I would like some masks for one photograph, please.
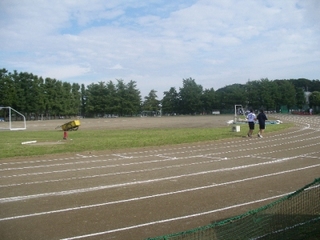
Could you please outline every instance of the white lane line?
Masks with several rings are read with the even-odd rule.
[[[184,193],[189,192],[201,190],[215,187],[224,186],[232,184],[242,183],[242,182],[255,180],[268,177],[271,177],[284,174],[300,171],[318,167],[320,166],[320,164],[305,167],[293,169],[279,172],[262,175],[233,181],[216,184],[213,184],[199,187],[170,192],[151,195],[147,196],[121,200],[117,201],[103,203],[76,207],[50,211],[30,214],[10,217],[2,218],[1,217],[0,221],[5,221],[23,218],[32,217],[51,214],[79,210],[83,209],[99,207],[108,205],[124,203],[128,202],[137,201],[148,199],[165,196]]]
[[[122,159],[130,159],[134,157],[130,156],[127,156],[123,154],[111,154],[114,156],[118,157]]]
[[[157,171],[165,169],[170,169],[196,165],[212,163],[218,161],[216,160],[211,160],[209,161],[203,161],[186,164],[171,165],[162,167],[157,167],[145,169],[135,170],[130,171],[114,172],[102,174],[90,175],[78,177],[74,177],[64,178],[49,180],[36,181],[32,182],[15,183],[4,185],[0,185],[0,188],[10,187],[14,187],[24,185],[31,185],[36,184],[51,183],[64,181],[80,180],[94,178],[98,178],[111,176],[115,176],[129,174],[140,173],[144,173],[153,171]],[[95,168],[105,168],[102,166],[98,167]]]
[[[126,166],[135,165],[146,164],[177,160],[184,159],[188,159],[196,157],[201,157],[201,154],[196,156],[180,157],[170,158],[159,160],[154,160],[138,162],[128,163],[123,163],[111,165],[101,166],[86,168],[68,169],[60,170],[45,172],[39,172],[31,173],[19,174],[8,176],[0,176],[0,178],[10,178],[14,177],[31,176],[48,174],[59,173],[63,173],[75,171],[90,170],[98,168],[104,168],[113,167]],[[320,142],[316,141],[314,142],[316,143],[301,146],[300,148],[315,146],[320,145]],[[279,146],[279,144],[275,144],[273,145],[266,145],[262,147],[259,147],[259,149],[270,148],[277,146]],[[221,155],[226,153],[228,152],[215,152],[217,153],[207,154],[207,156],[212,155]],[[231,151],[234,152],[242,152],[243,150],[244,149],[240,149],[236,151]],[[98,160],[98,162],[103,162],[108,161],[110,160]],[[62,166],[66,164],[64,164],[55,164],[55,166]],[[97,162],[95,161],[84,161],[87,163]],[[4,171],[7,169],[0,169],[0,171]],[[72,164],[76,164],[74,163],[68,163],[69,165]],[[298,140],[302,142],[306,140]],[[285,151],[292,149],[291,147],[290,149],[286,149]],[[14,170],[14,168],[12,168],[8,170]],[[291,142],[286,142],[286,144],[290,143]],[[250,148],[250,151],[252,151],[252,148]],[[320,135],[319,137],[316,138],[320,138]],[[298,141],[293,141],[296,142]],[[283,151],[285,150],[280,150]],[[153,156],[155,155],[150,155]],[[25,167],[28,168],[30,167]]]
[[[285,158],[283,158],[266,162],[245,165],[229,168],[223,168],[214,170],[198,172],[194,173],[186,174],[181,175],[155,179],[142,181],[137,181],[118,184],[106,185],[94,187],[78,189],[69,190],[65,191],[53,192],[37,194],[21,196],[12,197],[4,198],[0,198],[0,203],[14,202],[19,201],[38,198],[47,197],[58,196],[62,196],[81,193],[103,190],[111,188],[130,186],[139,184],[143,184],[169,180],[187,177],[202,175],[217,172],[233,171],[243,169],[254,167],[282,162],[287,161],[301,157],[307,155],[305,154],[296,156]]]
[[[38,198],[44,197],[61,196],[96,191],[112,188],[128,186],[140,184],[150,183],[187,177],[202,175],[217,172],[233,171],[243,169],[254,167],[271,164],[278,163],[295,159],[302,156],[294,156],[292,157],[284,158],[276,160],[265,162],[253,164],[244,165],[228,168],[224,168],[213,170],[180,175],[162,178],[146,180],[142,181],[138,181],[123,183],[119,184],[105,185],[94,187],[78,189],[69,190],[54,192],[45,193],[29,195],[3,198],[0,198],[0,203],[14,202],[19,201]]]
[[[138,170],[126,171],[118,172],[114,172],[102,174],[89,175],[77,177],[59,178],[60,179],[45,180],[29,182],[15,183],[0,185],[0,188],[15,187],[25,185],[32,185],[37,184],[52,183],[79,180],[97,178],[112,176],[116,176],[128,174],[141,173],[156,171],[167,169],[170,169],[191,166],[205,164],[217,162],[222,161],[227,161],[234,160],[238,158],[251,158],[262,159],[271,161],[276,160],[278,159],[273,157],[268,157],[258,156],[262,154],[256,154],[252,155],[248,155],[239,157],[239,156],[231,158],[211,157],[207,155],[197,156],[206,159],[214,159],[207,161],[200,161],[189,163],[174,165],[170,165],[162,167],[146,168]],[[310,152],[306,155],[302,155],[299,157],[318,159],[320,158],[316,156],[312,156],[312,154],[317,154],[320,152]],[[115,167],[119,165],[110,165],[108,166],[100,166],[94,168],[100,168]],[[15,175],[6,177],[19,177],[19,175]],[[186,159],[190,157],[189,155],[187,158],[179,158],[180,159]],[[178,158],[174,158],[171,160],[177,160]],[[93,168],[87,168],[87,170],[91,170]],[[291,150],[287,149],[283,151]],[[270,154],[271,152],[267,153]]]
[[[117,232],[124,231],[137,228],[144,227],[148,226],[162,223],[166,223],[180,220],[190,218],[197,217],[210,214],[227,210],[253,204],[262,202],[282,197],[287,196],[287,195],[292,193],[293,192],[289,192],[284,194],[283,194],[266,198],[253,201],[234,205],[222,208],[209,211],[205,212],[188,215],[178,217],[174,218],[160,220],[132,226],[121,228],[109,230],[101,232],[99,232],[83,235],[71,237],[60,239],[61,240],[70,240],[79,239],[97,236]]]

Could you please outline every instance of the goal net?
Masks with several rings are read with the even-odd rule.
[[[14,109],[10,107],[1,107],[0,105],[0,130],[25,130],[26,128],[26,119],[24,115]]]

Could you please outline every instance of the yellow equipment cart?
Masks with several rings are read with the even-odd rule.
[[[68,122],[62,125],[57,127],[57,128],[60,127],[61,127],[63,131],[74,131],[78,130],[78,129],[80,125],[80,121],[78,120],[75,120]]]

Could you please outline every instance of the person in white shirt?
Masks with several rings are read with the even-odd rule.
[[[252,137],[253,132],[254,130],[256,118],[256,116],[252,109],[250,109],[250,113],[247,116],[247,120],[249,127],[248,137]]]

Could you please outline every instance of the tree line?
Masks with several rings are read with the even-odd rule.
[[[177,114],[210,114],[215,110],[222,112],[233,112],[235,103],[248,108],[258,109],[262,108],[268,111],[279,111],[284,107],[288,109],[305,110],[313,108],[314,112],[319,111],[320,101],[320,80],[296,79],[288,79],[274,80],[264,79],[249,81],[244,84],[238,84],[228,85],[217,90],[205,89],[192,78],[182,79],[182,86],[178,89],[171,87],[163,93],[163,98],[159,100],[156,90],[151,90],[147,96],[142,99],[140,92],[135,81],[130,80],[127,84],[121,78],[113,81],[93,83],[87,86],[81,84],[64,82],[56,79],[39,77],[30,73],[16,71],[12,73],[3,68],[0,72],[0,106],[9,106],[17,110],[26,116],[28,120],[33,119],[47,119],[76,116],[91,117],[120,116],[135,116],[141,114],[166,114],[170,115]],[[306,91],[310,93],[308,103],[305,95]]]

